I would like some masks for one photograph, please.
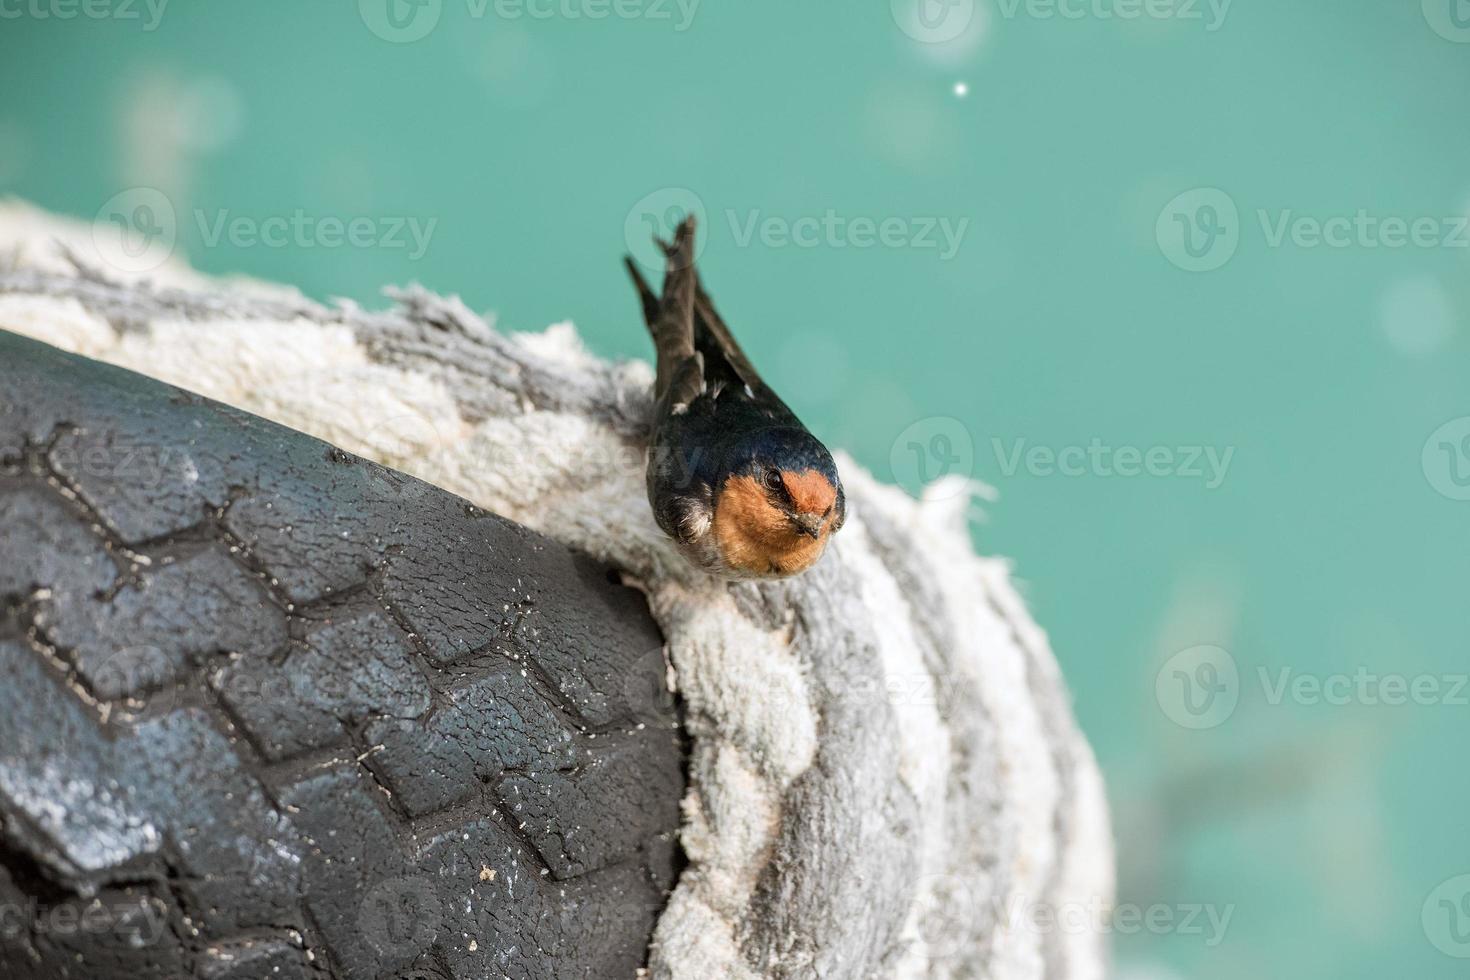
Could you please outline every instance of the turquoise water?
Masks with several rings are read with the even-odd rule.
[[[673,211],[702,210],[706,279],[755,360],[816,431],[889,480],[967,471],[1000,491],[974,530],[984,550],[1009,556],[1055,646],[1110,784],[1120,848],[1120,900],[1154,924],[1118,923],[1118,977],[1464,977],[1470,927],[1465,767],[1470,498],[1470,132],[1462,106],[1470,76],[1470,4],[1126,0],[953,0],[947,5],[574,0],[197,4],[94,0],[88,14],[62,0],[0,1],[0,189],[89,220],[126,189],[152,187],[175,208],[178,251],[201,269],[293,282],[312,295],[375,302],[377,284],[419,280],[523,330],[570,318],[599,353],[646,357],[649,349],[618,256]]]

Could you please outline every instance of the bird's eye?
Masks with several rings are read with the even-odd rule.
[[[774,491],[783,489],[784,487],[780,471],[774,468],[767,468],[763,473],[763,483],[766,488]]]

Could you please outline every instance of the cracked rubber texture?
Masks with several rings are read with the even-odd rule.
[[[131,373],[0,332],[0,978],[441,978],[630,977],[644,962],[654,921],[674,881],[684,751],[663,687],[662,643],[639,593],[615,583],[607,568],[439,490],[287,429]]]

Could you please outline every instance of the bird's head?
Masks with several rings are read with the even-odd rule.
[[[723,561],[734,573],[752,577],[779,577],[799,573],[817,562],[832,534],[842,526],[846,515],[845,498],[833,459],[821,442],[803,429],[785,427],[762,430],[741,441],[729,455],[723,478],[715,489],[713,528]]]

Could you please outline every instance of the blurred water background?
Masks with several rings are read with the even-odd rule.
[[[706,280],[756,362],[814,429],[880,475],[912,488],[943,472],[975,476],[1000,492],[974,514],[978,545],[1010,558],[1053,642],[1110,785],[1121,861],[1115,976],[1136,979],[1464,977],[1470,941],[1466,646],[1470,623],[1470,229],[1470,4],[1235,0],[797,0],[385,0],[203,4],[142,0],[0,0],[0,191],[89,221],[149,193],[172,206],[177,253],[208,273],[244,273],[375,306],[379,284],[422,281],[521,331],[571,319],[598,353],[646,358],[650,350],[618,257],[684,208],[702,214]]]

